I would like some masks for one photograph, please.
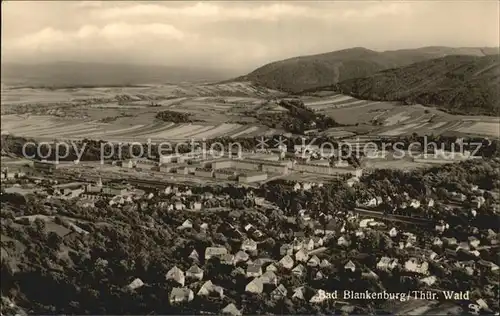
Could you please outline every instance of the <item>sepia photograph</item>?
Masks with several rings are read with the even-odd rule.
[[[0,316],[65,315],[500,315],[500,2],[496,0],[207,1],[12,1],[1,2],[1,293]]]

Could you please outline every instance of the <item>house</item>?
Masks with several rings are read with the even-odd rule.
[[[208,280],[202,285],[197,294],[199,296],[207,296],[213,293],[217,294],[221,299],[224,297],[223,288],[219,286],[214,285],[211,280]]]
[[[314,248],[320,247],[324,245],[324,239],[322,237],[316,236],[312,238],[312,239],[314,243]]]
[[[279,262],[279,264],[286,269],[291,269],[293,267],[294,263],[294,261],[290,255],[285,255]]]
[[[226,248],[220,247],[207,247],[205,251],[205,260],[208,260],[213,257],[220,257],[223,255],[228,254],[228,250]]]
[[[197,251],[195,250],[193,250],[188,257],[189,258],[196,262],[200,261],[199,260],[199,255]]]
[[[430,208],[434,206],[435,204],[434,200],[432,198],[430,199],[429,200],[427,206]]]
[[[234,265],[234,260],[235,256],[231,254],[225,254],[221,256],[220,257],[220,262],[225,265]]]
[[[299,264],[294,268],[292,269],[292,273],[299,277],[302,277],[306,271],[305,267],[301,264]]]
[[[298,191],[302,188],[301,187],[300,183],[296,183],[293,188],[294,191]]]
[[[185,277],[184,272],[180,269],[177,267],[175,266],[167,272],[166,276],[166,280],[172,280],[184,286],[185,281]]]
[[[249,255],[246,252],[242,251],[238,251],[235,255],[234,259],[234,263],[243,262],[247,261],[249,259]]]
[[[468,239],[470,246],[475,247],[473,248],[477,248],[479,246],[480,242],[480,240],[473,236],[469,236],[471,237],[468,237]]]
[[[324,275],[321,271],[317,271],[317,272],[314,278],[316,280],[320,280],[324,279],[325,276]]]
[[[303,249],[300,249],[295,255],[295,259],[296,261],[307,262],[309,256],[308,255],[307,251]]]
[[[272,263],[266,267],[266,271],[271,271],[275,272],[279,270],[278,269],[274,263]]]
[[[420,201],[414,199],[414,200],[411,201],[410,206],[411,207],[415,208],[415,209],[419,208],[421,204]]]
[[[416,258],[410,258],[407,262],[406,260],[404,267],[407,272],[411,272],[425,275],[429,273],[428,272],[429,266],[427,262],[420,260]]]
[[[143,286],[145,286],[144,285],[143,281],[139,278],[135,278],[127,287],[131,290],[134,290]]]
[[[229,303],[225,308],[221,310],[221,314],[224,315],[241,316],[242,314],[233,303]]]
[[[449,246],[453,246],[457,245],[457,239],[453,237],[449,238],[446,237],[442,238],[442,239],[445,245]]]
[[[304,246],[304,241],[300,239],[295,239],[292,244],[293,250],[293,251],[297,251],[303,248]]]
[[[441,247],[443,245],[443,241],[440,239],[441,238],[435,237],[433,241],[433,245],[436,246]]]
[[[204,274],[203,270],[198,267],[197,265],[192,265],[186,272],[186,277],[189,278],[193,279],[202,280],[203,278],[203,274]]]
[[[245,291],[248,292],[258,294],[262,293],[263,289],[263,284],[260,278],[256,278],[249,282],[245,288]]]
[[[320,262],[320,265],[319,263],[320,268],[324,268],[332,266],[331,265],[331,264],[328,260],[324,259]]]
[[[176,202],[174,208],[175,206],[175,210],[181,211],[185,209],[185,205],[181,202]]]
[[[462,250],[467,252],[470,251],[470,247],[469,243],[464,241],[465,242],[460,242],[456,248],[456,251]]]
[[[308,267],[309,266],[314,267],[318,266],[321,262],[319,258],[315,255],[307,262]]]
[[[241,250],[245,251],[249,251],[253,252],[257,251],[257,242],[251,239],[247,239],[243,241],[241,246]]]
[[[362,228],[367,228],[371,222],[374,222],[374,219],[370,218],[368,219],[362,219],[359,223],[359,227]]]
[[[246,276],[249,277],[258,277],[262,275],[262,269],[261,265],[251,264],[247,266]]]
[[[275,300],[279,300],[283,298],[286,298],[288,290],[282,285],[284,284],[280,284],[276,289],[271,292],[271,297]]]
[[[478,263],[482,266],[491,270],[491,271],[495,271],[499,270],[499,266],[494,263],[490,261],[483,260],[479,260]]]
[[[449,228],[449,224],[442,222],[437,224],[436,223],[435,229],[436,231],[441,233],[445,231],[445,230]]]
[[[203,223],[200,225],[200,229],[202,232],[206,232],[208,229],[208,225],[207,223]]]
[[[430,276],[422,279],[420,279],[420,282],[426,284],[428,286],[432,286],[437,280],[438,279],[434,276]]]
[[[397,229],[393,227],[389,232],[389,236],[394,238],[395,237],[399,234],[398,233]]]
[[[247,232],[249,232],[253,227],[253,225],[251,224],[246,224],[248,225],[244,226],[244,230]]]
[[[294,292],[292,296],[292,300],[294,297],[295,299],[304,300],[304,294],[305,290],[303,286],[302,286],[295,289],[294,288]]]
[[[192,205],[192,209],[196,211],[198,211],[202,209],[202,203],[198,202],[194,202]]]
[[[278,279],[276,275],[273,271],[266,271],[260,278],[263,284],[266,284],[277,285]]]
[[[340,246],[343,246],[348,247],[350,245],[350,241],[348,241],[346,237],[342,236],[338,238],[338,242],[336,243]]]
[[[315,245],[315,243],[313,239],[311,238],[309,239],[307,239],[303,241],[303,247],[304,249],[309,251],[314,249]]]
[[[258,239],[264,236],[264,234],[259,230],[255,230],[252,235],[254,238]]]
[[[344,267],[345,270],[351,270],[349,271],[354,272],[356,268],[355,264],[350,260],[349,260]]]
[[[395,259],[387,257],[382,257],[378,263],[377,264],[377,269],[385,271],[392,271],[398,264],[398,259]]]
[[[246,273],[243,268],[239,267],[235,268],[231,273],[232,276],[234,277],[238,275],[245,275]]]
[[[183,224],[178,227],[178,229],[183,229],[192,228],[193,226],[192,222],[188,219],[184,221]]]
[[[327,296],[324,290],[318,290],[318,292],[312,297],[311,298],[309,302],[311,303],[318,304],[324,302],[327,298]]]
[[[253,262],[253,263],[257,265],[263,266],[269,263],[274,261],[273,259],[267,258],[259,258],[257,259]]]
[[[169,301],[172,305],[173,304],[184,302],[189,302],[193,300],[194,299],[194,295],[193,291],[187,288],[173,288],[169,296]]]

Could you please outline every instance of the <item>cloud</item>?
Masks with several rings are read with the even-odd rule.
[[[223,6],[210,3],[199,2],[199,3],[189,5],[181,7],[173,7],[161,4],[135,4],[122,7],[111,7],[94,11],[95,16],[103,20],[141,17],[195,18],[209,19],[218,21],[225,20],[261,20],[276,21],[283,18],[335,19],[372,18],[384,15],[395,15],[412,13],[411,12],[409,3],[390,3],[384,2],[372,4],[354,9],[352,9],[342,3],[335,3],[326,7],[279,3],[273,3],[250,7],[243,7],[233,3]]]
[[[102,1],[79,1],[75,3],[75,6],[78,8],[100,8],[102,5]]]
[[[79,45],[83,41],[98,43],[106,42],[111,43],[119,41],[144,38],[145,37],[153,39],[167,39],[180,40],[186,38],[187,34],[171,25],[158,23],[143,24],[111,23],[100,27],[93,25],[85,25],[74,31],[63,31],[48,27],[42,30],[5,43],[3,44],[12,49],[18,48],[27,49],[36,49],[44,47],[48,47],[62,43]]]

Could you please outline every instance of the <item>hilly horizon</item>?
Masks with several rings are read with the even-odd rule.
[[[63,61],[59,62],[35,64],[2,63],[1,76],[2,84],[21,87],[48,88],[115,86],[125,86],[147,84],[157,84],[178,83],[187,81],[192,82],[217,81],[225,79],[229,76],[234,75],[234,71],[226,69],[190,67],[159,66],[153,65],[100,63]]]
[[[310,89],[333,85],[348,79],[365,77],[382,70],[400,67],[427,60],[453,55],[484,56],[498,54],[499,49],[495,47],[462,47],[458,48],[435,46],[431,46],[414,49],[404,49],[379,52],[361,47],[357,47],[321,54],[295,57],[270,63],[260,67],[246,75],[234,79],[234,81],[250,81],[268,88],[281,90],[286,92],[295,93]]]

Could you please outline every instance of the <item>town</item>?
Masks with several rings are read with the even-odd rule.
[[[141,303],[161,311],[162,296],[150,296],[146,293],[162,291],[170,304],[162,309],[169,313],[223,313],[232,314],[273,312],[278,314],[297,313],[407,313],[422,309],[430,313],[463,311],[479,314],[498,310],[498,268],[496,256],[499,239],[496,229],[499,209],[499,198],[495,181],[500,163],[498,159],[468,159],[449,164],[440,164],[425,171],[403,171],[355,167],[348,163],[314,159],[317,148],[302,148],[298,146],[291,152],[249,152],[237,158],[202,159],[199,152],[161,156],[157,161],[141,159],[119,161],[68,163],[39,160],[29,161],[6,157],[2,161],[2,274],[4,282],[27,282],[15,276],[26,273],[26,262],[39,262],[28,269],[46,269],[52,279],[63,273],[68,294],[56,308],[65,313],[74,313],[78,309],[68,301],[76,294],[88,299],[87,311],[94,313],[103,308],[108,312],[143,311]],[[428,294],[404,300],[351,299],[368,290],[372,294],[398,295],[410,291]],[[102,295],[112,295],[119,290],[120,301],[129,296],[131,305],[102,305]],[[69,271],[83,273],[97,282],[90,288],[73,288],[80,276]],[[470,291],[470,295],[451,300],[442,293]],[[323,294],[339,289],[351,295],[332,299]],[[47,257],[39,257],[26,247],[46,248]],[[38,301],[43,302],[43,293],[31,293]],[[15,309],[18,298],[12,298],[9,306]],[[47,287],[49,281],[31,281]],[[294,179],[317,179],[301,182]],[[467,169],[476,172],[464,174]]]

